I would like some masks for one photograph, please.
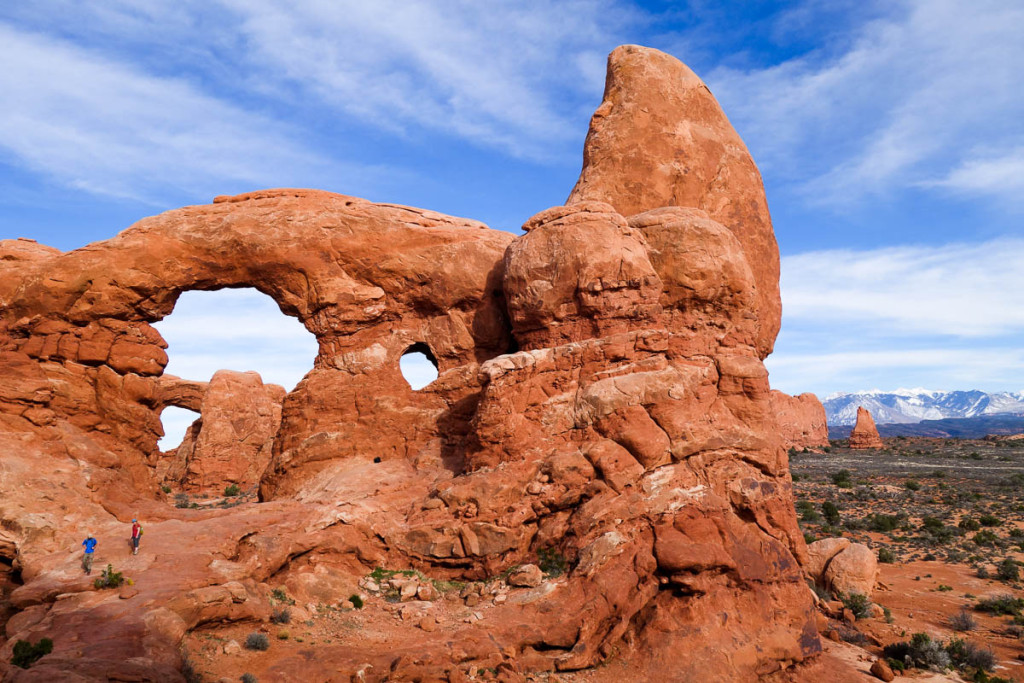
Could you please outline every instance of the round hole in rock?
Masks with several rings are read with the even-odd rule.
[[[400,368],[403,377],[413,390],[419,390],[436,380],[439,374],[437,361],[429,347],[424,342],[417,342],[406,350],[400,360]]]
[[[252,288],[236,288],[211,291],[186,291],[180,295],[172,312],[154,325],[168,344],[167,352],[169,361],[164,373],[190,380],[209,381],[217,370],[257,371],[265,384],[279,384],[290,392],[312,367],[318,352],[317,339],[298,320],[283,313],[272,298]],[[187,428],[198,416],[193,412],[169,406],[161,413],[165,434],[158,447],[165,451],[180,444]]]

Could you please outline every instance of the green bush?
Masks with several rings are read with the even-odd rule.
[[[880,547],[877,554],[879,564],[880,563],[894,563],[896,560],[896,556],[894,552],[887,547]]]
[[[118,572],[113,569],[112,564],[108,564],[106,568],[101,571],[101,576],[94,581],[94,586],[98,589],[119,588],[126,580],[122,572]]]
[[[274,624],[287,624],[291,622],[291,609],[286,607],[285,608],[277,609],[272,612],[270,619]]]
[[[568,561],[554,548],[542,548],[538,550],[538,566],[547,577],[554,578],[563,575],[568,569]]]
[[[977,626],[977,622],[967,610],[962,608],[958,613],[949,618],[950,626],[954,631],[963,632],[974,630]]]
[[[1007,557],[998,566],[997,571],[997,575],[1000,580],[1007,581],[1017,581],[1020,577],[1019,565],[1014,559]]]
[[[832,475],[831,480],[834,485],[840,488],[852,488],[853,484],[852,479],[852,475],[850,471],[845,469],[842,469]]]
[[[264,651],[268,650],[270,646],[270,642],[269,638],[266,634],[258,632],[253,632],[248,635],[245,642],[245,648],[249,650],[260,651]]]
[[[981,523],[969,516],[964,516],[959,522],[957,526],[965,531],[978,531],[981,527]]]
[[[842,594],[839,596],[845,608],[849,608],[857,619],[861,619],[870,616],[872,603],[866,594],[853,592],[852,593]]]
[[[829,525],[834,527],[840,525],[841,517],[839,509],[832,501],[826,501],[822,503],[821,508],[822,513],[826,521]]]
[[[353,605],[355,609],[361,609],[364,605],[364,601],[358,594],[354,594],[350,596],[349,600]]]
[[[945,671],[951,664],[950,656],[943,647],[940,641],[935,641],[926,633],[914,633],[911,640],[888,645],[884,649],[884,656],[921,668],[929,669],[939,672]]]
[[[918,481],[914,480],[905,480],[904,485],[908,490],[913,491],[918,491],[921,489],[921,485]]]
[[[900,525],[903,520],[902,515],[889,515],[878,513],[873,513],[867,517],[866,525],[869,530],[877,532],[890,532],[896,530]]]
[[[1024,606],[1024,598],[1017,598],[1009,594],[1000,595],[981,599],[975,606],[977,610],[998,616],[1002,615],[1015,616],[1020,616]]]
[[[224,493],[224,497],[235,497],[240,495],[241,491],[240,487],[236,484],[231,484],[225,488]]]
[[[190,499],[188,494],[183,492],[179,492],[174,496],[175,502],[175,507],[181,509],[186,509],[190,507]]]
[[[240,679],[242,683],[258,683],[258,678],[254,674],[246,672],[247,673],[243,673]]]
[[[43,638],[33,645],[30,641],[18,640],[13,647],[11,664],[22,669],[27,669],[42,657],[51,653],[53,649],[53,641],[49,638]]]
[[[992,531],[987,528],[976,533],[972,539],[975,544],[981,546],[991,546],[995,544],[999,537]]]
[[[291,605],[295,605],[295,600],[289,597],[283,588],[277,588],[272,590],[271,597],[276,601],[283,604]]]
[[[998,517],[989,513],[985,513],[979,517],[979,521],[982,526],[991,527],[999,526],[1002,524],[1002,520]]]

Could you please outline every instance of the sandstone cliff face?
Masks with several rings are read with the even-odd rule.
[[[851,432],[849,439],[849,447],[852,449],[880,449],[884,447],[876,426],[870,412],[866,409],[862,407],[858,407],[856,424]]]
[[[275,663],[279,675],[348,676],[361,669],[365,680],[458,679],[470,666],[510,666],[520,671],[569,670],[596,665],[614,652],[648,680],[750,680],[803,659],[821,649],[800,564],[807,552],[795,518],[788,469],[764,364],[778,328],[777,252],[757,169],[706,89],[678,60],[629,46],[611,55],[606,100],[592,122],[582,177],[568,204],[531,217],[519,238],[464,219],[311,190],[267,190],[141,220],[116,238],[65,254],[23,241],[0,241],[0,445],[5,453],[0,470],[0,551],[21,570],[7,637],[31,639],[59,633],[62,645],[33,668],[36,675],[101,680],[112,674],[176,681],[182,634],[207,622],[265,618],[271,578],[310,600],[342,600],[373,567],[415,568],[434,578],[482,580],[551,553],[565,559],[568,572],[441,634],[404,627],[325,650],[322,666],[298,659]],[[162,376],[167,347],[151,324],[169,313],[182,290],[244,286],[259,288],[316,335],[320,349],[313,368],[287,397],[240,373],[219,373],[208,385]],[[90,591],[71,554],[87,526],[132,573],[137,591],[123,598]],[[178,510],[154,490],[164,480],[199,489],[259,478],[261,502],[227,510]],[[159,412],[167,405],[198,408],[203,416],[177,454],[158,451]],[[401,354],[424,344],[438,361],[439,378],[418,392],[410,389],[398,371]],[[120,529],[135,514],[149,522],[142,555],[128,557]]]
[[[795,396],[790,396],[782,392],[773,390],[770,395],[778,426],[779,434],[785,448],[808,449],[820,449],[829,446],[827,418],[823,405],[813,393],[806,393]]]

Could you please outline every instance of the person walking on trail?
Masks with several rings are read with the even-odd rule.
[[[137,555],[139,550],[139,546],[143,530],[137,519],[133,518],[132,521],[131,538],[131,542],[133,550],[133,555]]]
[[[84,553],[82,562],[82,566],[86,574],[91,574],[94,553],[97,543],[97,541],[93,534],[90,533],[81,545],[84,547]]]

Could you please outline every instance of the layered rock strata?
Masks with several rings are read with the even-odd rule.
[[[757,169],[705,86],[681,62],[652,50],[628,45],[611,53],[606,98],[592,121],[581,178],[568,203],[531,217],[520,237],[437,213],[310,190],[266,190],[172,211],[141,221],[116,237],[66,254],[25,241],[0,242],[0,448],[0,551],[20,573],[5,634],[12,640],[54,636],[55,650],[19,678],[179,680],[183,634],[204,624],[266,618],[274,583],[311,603],[343,601],[374,567],[413,568],[432,578],[482,581],[542,558],[558,557],[565,571],[463,623],[434,633],[400,623],[386,634],[365,633],[316,652],[274,661],[269,674],[340,680],[460,680],[475,666],[523,672],[591,668],[614,654],[644,680],[747,681],[792,665],[821,650],[801,565],[807,551],[795,517],[787,462],[763,360],[779,330],[778,254]],[[314,367],[283,401],[275,434],[277,393],[236,374],[217,375],[209,386],[162,377],[168,350],[152,324],[170,313],[181,291],[254,286],[306,326],[320,343]],[[170,478],[198,488],[225,481],[251,481],[259,469],[259,502],[228,509],[176,509],[156,485]],[[123,595],[91,590],[73,552],[87,529],[136,579]],[[161,454],[159,414],[165,406],[198,404],[204,421],[183,452]],[[399,375],[403,352],[426,347],[438,363],[438,379],[416,392]],[[147,521],[146,541],[138,558],[127,556],[123,527],[136,514]],[[252,452],[238,462],[219,456],[233,440]],[[237,406],[226,398],[238,390],[255,403]]]

